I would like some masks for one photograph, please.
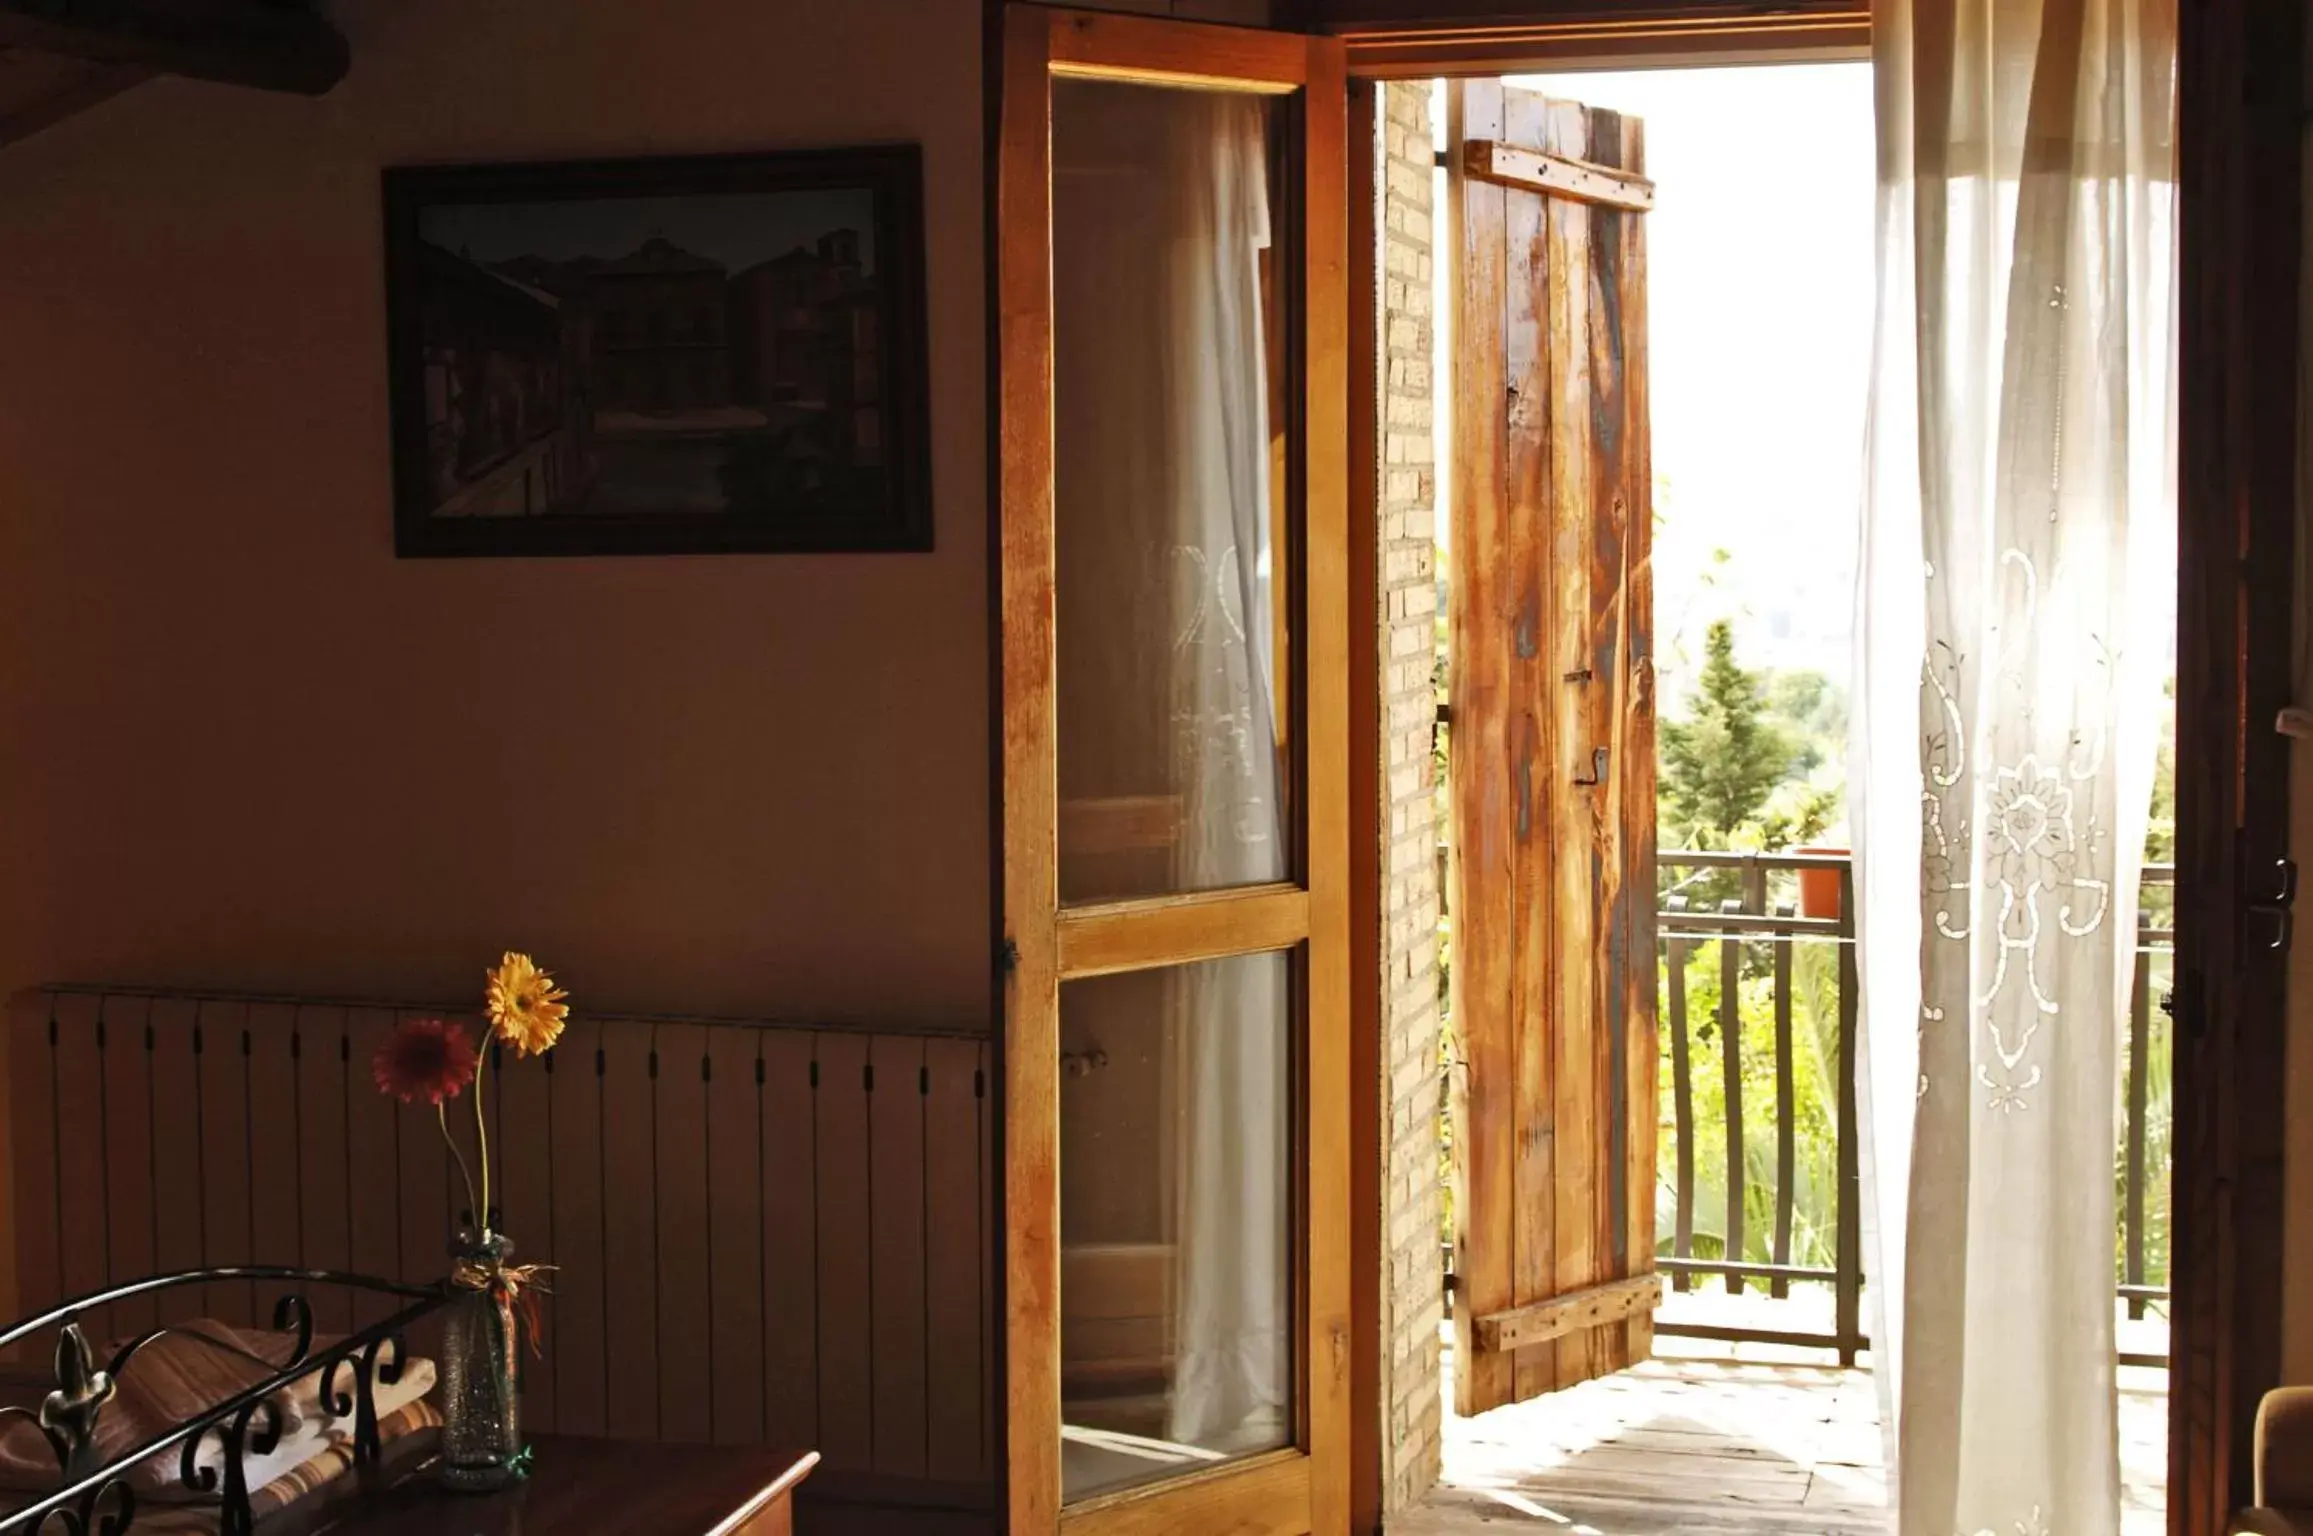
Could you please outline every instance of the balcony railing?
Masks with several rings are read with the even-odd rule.
[[[1863,1328],[1855,1041],[1858,997],[1851,860],[1844,854],[1659,853],[1662,1060],[1668,1065],[1659,1164],[1667,1180],[1666,1238],[1658,1262],[1676,1292],[1718,1282],[1737,1295],[1762,1282],[1772,1298],[1786,1298],[1795,1283],[1827,1283],[1834,1293],[1830,1331],[1679,1320],[1667,1309],[1660,1333],[1830,1348],[1848,1365],[1869,1342]],[[2168,1051],[2168,1019],[2153,1006],[2168,974],[2172,865],[2145,868],[2125,1060],[2126,1110],[2116,1156],[2119,1203],[2116,1291],[2133,1319],[2167,1299],[2165,1255],[2155,1252],[2169,1175],[2165,1131],[2155,1134],[2153,1110]],[[2166,1364],[2158,1355],[2122,1353],[2123,1364]],[[1774,1141],[1752,1134],[1764,1115]],[[1704,1163],[1716,1164],[1718,1188],[1710,1188]],[[1772,1102],[1754,1101],[1764,1085]]]

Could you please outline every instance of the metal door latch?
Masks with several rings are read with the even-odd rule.
[[[1591,769],[1587,775],[1579,771],[1574,774],[1572,782],[1577,785],[1589,786],[1601,783],[1606,775],[1609,762],[1609,750],[1605,748],[1598,748],[1593,750]]]

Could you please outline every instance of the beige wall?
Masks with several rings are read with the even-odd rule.
[[[989,973],[980,7],[958,0],[348,0],[336,8],[356,60],[348,81],[318,102],[162,79],[0,154],[0,989],[76,978],[463,998],[501,946],[530,946],[563,969],[582,1004],[871,1021],[981,1019]],[[734,150],[914,139],[925,144],[937,553],[931,555],[403,562],[391,550],[377,171],[406,162]]]

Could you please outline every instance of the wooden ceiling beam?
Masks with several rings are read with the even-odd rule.
[[[99,64],[40,55],[56,78],[45,88],[32,92],[14,91],[10,63],[25,56],[0,48],[0,147],[23,139],[106,100],[149,78],[149,73],[132,65]]]
[[[318,95],[330,90],[347,72],[351,55],[345,38],[327,20],[303,6],[251,0],[0,0],[0,46],[29,48],[106,65],[166,73],[281,92]]]

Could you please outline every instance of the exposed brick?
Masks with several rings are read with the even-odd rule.
[[[1436,812],[1431,753],[1436,645],[1434,356],[1431,231],[1433,160],[1429,86],[1413,83],[1384,85],[1383,250],[1382,484],[1381,611],[1373,617],[1383,625],[1384,771],[1390,800],[1383,886],[1382,986],[1387,1140],[1382,1184],[1387,1252],[1382,1255],[1385,1338],[1382,1345],[1385,1514],[1395,1514],[1419,1499],[1438,1478],[1440,1446],[1439,1321],[1444,1303],[1440,1257],[1439,1117]]]

